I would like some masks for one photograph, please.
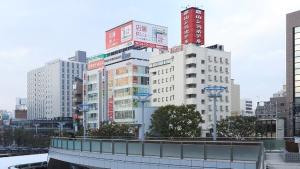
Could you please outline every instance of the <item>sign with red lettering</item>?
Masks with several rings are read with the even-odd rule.
[[[106,32],[106,50],[109,50],[114,49],[119,47],[122,48],[127,47],[131,45],[142,47],[156,48],[163,49],[167,49],[168,43],[168,29],[167,27],[136,21],[131,21],[126,23],[107,31]]]
[[[108,113],[109,121],[113,121],[114,117],[113,119],[114,114],[113,105],[113,97],[111,97],[110,99],[109,97],[108,104]]]
[[[87,68],[88,70],[101,69],[104,67],[104,59],[100,59],[102,60],[93,61],[89,62],[87,66]]]
[[[201,9],[193,7],[181,11],[181,44],[187,44],[191,43],[200,45],[204,45],[205,40],[204,25],[204,13],[205,11]]]

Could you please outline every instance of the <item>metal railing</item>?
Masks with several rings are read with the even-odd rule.
[[[205,160],[210,159],[215,160],[242,161],[252,162],[256,164],[257,168],[261,163],[261,158],[263,155],[263,144],[259,142],[249,142],[227,141],[182,141],[160,140],[148,140],[144,141],[134,140],[108,139],[94,139],[72,138],[65,138],[55,137],[51,139],[51,146],[52,148],[69,150],[73,151],[90,152],[106,154],[121,154],[129,156],[145,156],[165,158],[192,159],[201,159]]]

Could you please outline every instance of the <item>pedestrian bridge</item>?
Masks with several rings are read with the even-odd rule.
[[[91,139],[82,139],[78,138],[74,139],[68,138],[52,138],[49,153],[49,158],[51,163],[51,159],[62,161],[72,165],[95,169],[179,169],[263,169],[264,148],[263,144],[258,142],[253,142],[203,141],[178,141],[156,140],[148,140],[144,141],[134,140],[113,140]],[[55,164],[50,164],[48,165],[55,166]]]

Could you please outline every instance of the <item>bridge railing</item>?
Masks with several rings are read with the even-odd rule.
[[[53,148],[69,150],[73,151],[90,152],[106,154],[121,154],[129,156],[143,156],[162,157],[185,159],[202,159],[206,160],[209,159],[218,160],[241,161],[245,161],[250,162],[258,166],[260,164],[263,153],[264,148],[263,143],[259,142],[249,142],[227,141],[181,141],[159,140],[151,140],[141,141],[137,140],[103,139],[94,139],[72,138],[62,138],[56,137],[51,139],[51,147]]]

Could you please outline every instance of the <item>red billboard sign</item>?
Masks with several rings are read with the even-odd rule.
[[[113,109],[113,97],[110,97],[108,101],[108,113],[109,121],[113,121],[114,110]]]
[[[107,31],[106,32],[106,50],[111,50],[117,48],[122,48],[134,45],[135,46],[147,47],[152,48],[167,49],[168,43],[168,31],[167,27],[136,21],[131,21],[126,23]]]
[[[109,49],[117,46],[128,42],[132,40],[133,30],[133,26],[132,21],[131,21],[124,24],[107,31],[106,32],[106,49]]]
[[[191,43],[195,44],[204,45],[205,40],[204,25],[204,10],[198,8],[192,7],[181,11],[181,44],[187,44]]]
[[[93,61],[88,63],[87,68],[88,70],[101,69],[104,67],[104,59],[100,59],[102,60]]]

